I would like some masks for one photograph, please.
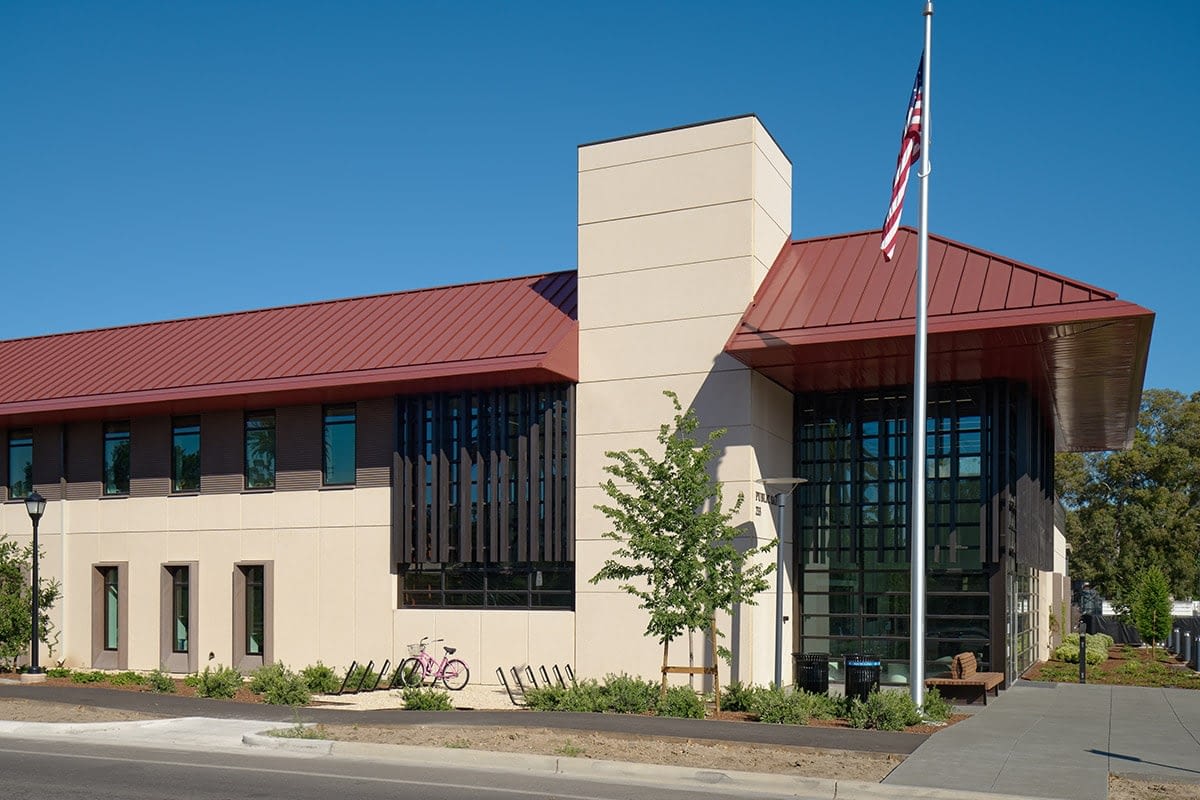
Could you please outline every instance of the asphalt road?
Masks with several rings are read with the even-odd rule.
[[[109,798],[133,800],[184,797],[194,800],[228,800],[232,798],[286,798],[290,800],[328,800],[339,797],[361,800],[449,800],[551,798],[566,800],[643,800],[647,798],[678,800],[697,797],[696,786],[680,789],[580,780],[572,777],[471,769],[413,767],[361,759],[205,752],[91,745],[86,743],[3,739],[0,743],[0,780],[6,796],[34,800],[59,800]],[[757,795],[739,788],[738,798],[775,797],[779,795]],[[713,786],[715,793],[707,796],[728,796]]]

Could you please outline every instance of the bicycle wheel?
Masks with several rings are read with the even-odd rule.
[[[447,661],[441,673],[442,682],[448,690],[461,690],[467,685],[469,678],[469,670],[466,664],[460,660],[456,659],[452,659]]]
[[[399,686],[406,687],[416,687],[421,685],[424,681],[425,677],[424,668],[421,662],[415,657],[411,657],[404,660],[398,669],[395,681]]]

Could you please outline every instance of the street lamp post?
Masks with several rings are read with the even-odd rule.
[[[25,502],[27,511],[32,521],[32,627],[30,664],[28,673],[32,675],[41,675],[43,671],[39,664],[39,651],[40,647],[39,624],[40,615],[39,602],[40,587],[39,580],[39,565],[40,557],[38,539],[38,526],[45,509],[46,501],[38,492],[34,491],[27,496]]]
[[[786,477],[784,478],[764,478],[759,481],[769,492],[768,497],[770,504],[780,508],[777,526],[776,563],[776,604],[774,670],[774,686],[782,688],[783,639],[783,586],[785,567],[783,552],[784,528],[786,516],[786,502],[798,485],[807,482],[807,479],[798,477]]]

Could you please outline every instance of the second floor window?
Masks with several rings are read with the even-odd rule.
[[[172,492],[189,492],[200,491],[200,416],[174,418],[172,428]]]
[[[104,495],[117,495],[128,494],[130,490],[130,426],[128,421],[104,423],[103,466],[104,474]]]
[[[246,412],[245,419],[245,488],[250,489],[265,489],[274,488],[276,471],[276,428],[274,411]]]
[[[356,416],[355,405],[326,406],[323,416],[323,484],[328,485],[353,485],[356,479]]]
[[[9,432],[8,449],[9,485],[9,497],[13,499],[23,498],[29,495],[33,487],[32,474],[33,444],[32,429],[14,429]]]

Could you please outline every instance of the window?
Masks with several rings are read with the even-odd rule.
[[[185,566],[173,566],[167,568],[171,578],[171,653],[189,653],[189,568]]]
[[[354,405],[326,406],[323,417],[323,484],[328,485],[354,485],[356,477],[356,413]]]
[[[200,490],[200,416],[174,418],[172,428],[172,492],[193,492]]]
[[[245,599],[245,655],[263,657],[265,636],[264,569],[262,565],[252,565],[241,567],[245,577],[246,594]]]
[[[104,651],[116,652],[119,647],[119,587],[118,568],[114,566],[99,567],[103,582],[103,609],[102,613],[103,627],[103,647]]]
[[[103,430],[104,440],[103,445],[104,495],[124,495],[129,493],[130,481],[130,426],[128,421],[105,423]]]
[[[269,489],[275,487],[276,463],[276,424],[274,411],[256,411],[246,413],[244,442],[245,448],[245,488],[250,489]]]
[[[13,499],[23,498],[29,495],[32,490],[33,481],[32,474],[33,446],[32,429],[16,429],[10,431],[8,445],[9,487],[9,497]]]
[[[233,573],[234,584],[232,629],[233,665],[245,674],[273,662],[273,561],[236,564]]]
[[[559,563],[535,563],[496,565],[468,564],[436,564],[414,565],[401,570],[401,605],[412,607],[485,608],[573,609],[574,565]]]

